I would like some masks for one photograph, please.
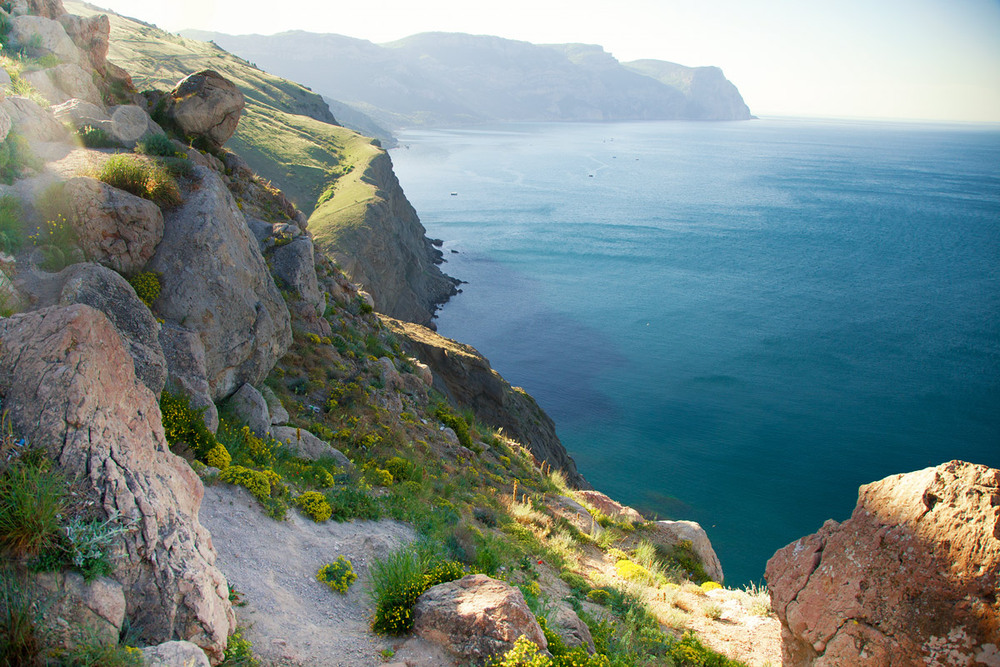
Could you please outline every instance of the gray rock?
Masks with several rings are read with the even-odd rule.
[[[203,137],[216,146],[222,146],[235,132],[245,101],[243,94],[233,83],[212,70],[204,70],[191,75],[180,81],[169,95],[171,102],[167,112],[184,134],[192,136]]]
[[[52,104],[61,104],[71,99],[81,99],[94,104],[98,104],[102,101],[100,92],[94,83],[92,75],[77,64],[67,63],[25,74],[21,76],[34,86],[42,96]]]
[[[95,639],[102,645],[116,645],[118,641],[126,610],[126,603],[122,585],[113,579],[101,576],[88,584],[79,573],[70,571],[36,573],[32,577],[35,593],[39,598],[39,607],[42,611],[42,625],[47,630],[46,642],[50,647],[68,648],[78,645],[82,640]]]
[[[210,388],[206,378],[204,346],[199,335],[195,332],[168,321],[160,327],[159,340],[167,364],[168,374],[165,388],[170,392],[188,395],[192,407],[204,410],[203,417],[206,425],[211,432],[215,433],[219,425],[218,410],[210,394]]]
[[[345,470],[354,470],[354,464],[341,452],[305,429],[288,426],[275,426],[270,429],[272,437],[296,449],[298,455],[313,460],[325,457],[330,457],[336,460],[337,464]]]
[[[29,140],[36,141],[66,141],[69,135],[67,128],[54,118],[52,114],[41,108],[36,102],[20,96],[8,96],[0,105],[10,117],[13,129]]]
[[[14,47],[24,49],[31,57],[40,57],[51,54],[56,56],[65,63],[79,64],[81,60],[81,53],[58,21],[40,16],[24,15],[13,17],[10,21],[10,30],[8,34],[9,45]]]
[[[152,202],[113,187],[93,178],[79,177],[67,180],[64,191],[75,215],[79,245],[86,256],[120,272],[130,274],[141,270],[152,257],[164,234],[164,220],[160,208]]]
[[[653,531],[648,539],[655,544],[663,544],[671,546],[684,542],[690,543],[692,549],[701,561],[704,570],[711,580],[721,583],[725,580],[721,564],[704,529],[695,521],[658,521],[652,525]]]
[[[321,314],[326,302],[319,289],[315,268],[314,252],[312,240],[307,236],[299,236],[289,243],[274,250],[272,256],[272,263],[274,275],[284,283],[286,287],[294,294],[314,307]]]
[[[237,420],[244,422],[248,425],[251,431],[259,437],[263,437],[267,435],[270,429],[271,422],[267,404],[261,392],[249,384],[245,384],[229,398],[227,404]]]
[[[167,364],[158,339],[159,326],[152,314],[125,279],[115,272],[99,265],[86,263],[71,266],[59,274],[64,280],[59,301],[59,305],[86,304],[104,313],[124,340],[132,357],[137,378],[155,394],[159,395],[165,384],[167,376]]]
[[[263,245],[272,235],[272,224],[258,218],[251,216],[246,216],[247,225],[251,232],[263,249]]]
[[[73,98],[49,109],[59,122],[70,122],[76,129],[84,126],[101,127],[110,133],[110,125],[111,119],[103,107],[87,101]]]
[[[197,332],[205,348],[206,375],[214,400],[225,398],[244,384],[259,384],[291,344],[292,336],[288,310],[270,275],[266,264],[232,196],[217,174],[204,167],[195,167],[194,174],[201,186],[189,193],[183,205],[169,211],[165,217],[165,233],[148,268],[162,275],[162,292],[156,304],[159,314]]]
[[[591,654],[595,654],[595,648],[593,638],[588,626],[583,622],[572,608],[567,606],[559,606],[550,622],[550,627],[563,641],[567,647],[571,649],[582,646]]]
[[[25,313],[0,320],[0,390],[15,428],[31,442],[42,445],[69,476],[77,476],[83,493],[98,500],[94,511],[136,520],[136,529],[123,535],[114,562],[114,578],[124,586],[126,614],[145,642],[156,643],[180,637],[200,645],[214,661],[222,661],[226,638],[236,626],[225,578],[214,564],[216,557],[210,536],[197,519],[204,488],[186,461],[168,451],[154,394],[136,379],[129,354],[107,316],[89,306],[78,304]]]
[[[210,667],[210,663],[203,650],[193,643],[185,641],[170,641],[155,646],[142,649],[144,667]]]
[[[153,133],[151,125],[152,120],[145,110],[135,105],[122,105],[112,108],[111,113],[111,135],[114,140],[124,146],[131,148],[135,146],[137,142]]]
[[[289,419],[289,414],[282,404],[279,398],[270,387],[265,385],[261,392],[267,405],[268,411],[270,415],[270,423],[273,425],[283,425],[287,423]]]

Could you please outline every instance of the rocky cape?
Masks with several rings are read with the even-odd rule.
[[[737,88],[715,67],[692,68],[662,61],[619,62],[600,46],[583,44],[539,45],[496,37],[451,33],[423,33],[383,45],[334,34],[321,34],[298,31],[269,35],[235,35],[185,30],[184,36],[211,41],[273,72],[308,85],[324,95],[371,117],[379,124],[390,129],[415,125],[449,125],[502,121],[737,120],[752,118]]]

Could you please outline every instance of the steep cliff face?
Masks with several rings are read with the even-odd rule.
[[[455,293],[457,282],[443,273],[438,266],[440,254],[425,236],[425,230],[412,206],[406,198],[392,169],[392,164],[387,152],[369,145],[369,161],[359,163],[363,170],[359,178],[349,173],[337,183],[335,196],[320,205],[308,222],[319,248],[334,259],[351,279],[372,295],[376,310],[396,318],[429,326],[436,306]]]
[[[434,387],[460,405],[471,409],[482,422],[496,428],[502,428],[505,433],[527,447],[538,461],[565,472],[569,482],[579,488],[592,488],[577,471],[576,465],[557,436],[554,423],[530,395],[519,388],[513,387],[491,367],[488,360],[472,347],[443,337],[424,327],[383,317],[383,322],[402,339],[403,346],[430,367],[434,375]]]
[[[689,67],[660,60],[639,60],[623,64],[625,68],[658,81],[680,92],[683,96],[683,102],[679,111],[680,117],[695,120],[746,120],[752,118],[749,109],[735,85],[729,81],[718,67]]]

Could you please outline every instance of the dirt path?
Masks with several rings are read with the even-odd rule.
[[[375,636],[367,629],[371,613],[366,593],[368,565],[374,557],[390,551],[415,538],[411,527],[395,521],[336,523],[315,524],[291,509],[285,522],[278,522],[266,516],[249,494],[240,488],[222,484],[207,487],[199,518],[210,531],[218,556],[217,565],[247,603],[236,609],[239,622],[250,629],[246,633],[263,665],[278,667],[362,667],[382,664],[381,650],[393,647],[390,641]],[[315,579],[317,569],[341,555],[349,559],[358,578],[346,595],[339,595]]]

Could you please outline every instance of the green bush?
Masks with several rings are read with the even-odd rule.
[[[215,436],[208,429],[203,420],[204,409],[198,409],[191,407],[189,397],[183,394],[174,394],[167,391],[162,391],[160,401],[160,408],[162,416],[162,422],[167,442],[171,445],[185,444],[192,449],[199,459],[204,457],[215,448],[218,443]]]
[[[591,588],[584,577],[576,573],[568,571],[563,571],[560,575],[560,579],[569,585],[573,590],[586,596],[591,590]]]
[[[76,134],[83,146],[90,148],[107,148],[111,147],[115,144],[103,128],[86,125],[80,127],[76,130]]]
[[[61,473],[51,470],[50,462],[43,458],[39,462],[19,460],[0,474],[0,544],[10,550],[16,555],[36,555],[42,551],[55,548],[61,532],[61,518],[67,507],[67,480]]]
[[[159,275],[154,272],[141,272],[128,279],[129,284],[132,286],[141,301],[151,308],[153,303],[159,297],[162,287]]]
[[[176,181],[162,165],[152,163],[135,155],[117,154],[107,160],[98,172],[98,179],[111,186],[152,201],[162,207],[172,207],[181,203],[180,191]]]
[[[206,465],[222,470],[226,468],[231,464],[232,458],[225,446],[220,443],[214,447],[205,455],[204,460]]]
[[[256,658],[253,653],[252,643],[243,636],[244,629],[238,626],[231,636],[229,636],[223,662],[217,667],[260,667],[260,663]]]
[[[435,411],[435,416],[446,426],[452,429],[455,433],[461,445],[472,450],[474,446],[471,435],[469,423],[462,417],[454,414],[445,406],[439,406]]]
[[[317,573],[317,580],[328,585],[333,591],[345,594],[352,583],[357,579],[357,575],[354,573],[351,562],[341,555],[332,563],[323,566]]]
[[[589,600],[597,604],[604,606],[608,605],[611,601],[611,596],[607,590],[599,588],[588,591],[586,595]]]
[[[327,491],[326,496],[332,511],[331,517],[338,522],[346,521],[351,519],[376,520],[382,517],[381,509],[377,500],[360,490],[352,487],[344,487]]]
[[[0,196],[0,252],[15,254],[19,252],[24,243],[24,234],[21,217],[21,206],[18,199],[9,195]]]
[[[395,455],[386,461],[385,468],[397,482],[408,481],[413,481],[420,482],[423,478],[423,473],[412,461]]]
[[[90,581],[99,576],[107,576],[112,573],[111,552],[113,543],[118,536],[130,531],[135,522],[122,521],[116,513],[106,520],[93,519],[89,520],[78,517],[71,520],[64,528],[65,537],[63,549],[67,563],[83,574],[86,581]]]
[[[220,472],[219,479],[228,483],[246,488],[254,497],[263,502],[271,497],[271,481],[265,472],[253,470],[237,465],[231,465]]]
[[[0,145],[0,183],[11,184],[16,179],[22,176],[23,172],[26,168],[36,169],[41,166],[41,162],[32,152],[26,139],[12,130]]]
[[[83,259],[82,254],[78,247],[78,237],[75,227],[66,218],[63,214],[59,213],[52,219],[46,221],[39,231],[29,237],[34,245],[41,248],[44,256],[42,268],[50,272],[58,272],[67,266]]]
[[[96,638],[89,638],[82,642],[73,646],[59,656],[59,667],[142,667],[145,663],[140,649],[118,644],[107,644]]]
[[[303,513],[314,521],[320,523],[329,519],[332,513],[332,509],[330,504],[322,494],[315,491],[306,491],[295,499],[295,503]]]
[[[137,153],[153,156],[164,157],[176,157],[180,156],[172,140],[164,133],[152,135],[138,142],[135,149]]]
[[[377,486],[390,487],[393,483],[393,475],[386,470],[380,469],[376,467],[370,467],[364,470],[364,479],[370,484]]]
[[[384,558],[376,559],[370,568],[371,586],[369,593],[375,608],[371,629],[378,634],[397,635],[404,634],[411,629],[413,620],[413,608],[418,597],[431,586],[457,579],[465,575],[465,570],[458,562],[443,560],[435,553],[423,545],[411,545],[391,553]]]

